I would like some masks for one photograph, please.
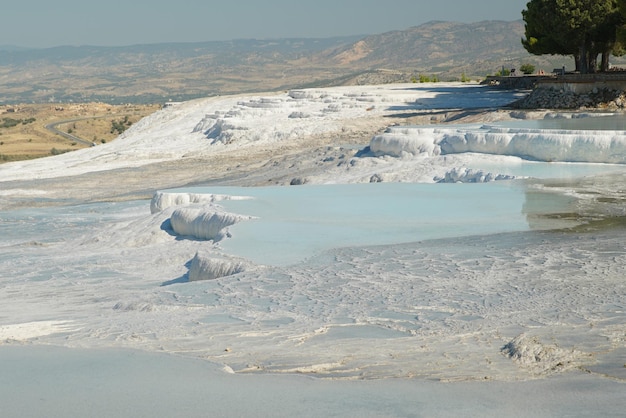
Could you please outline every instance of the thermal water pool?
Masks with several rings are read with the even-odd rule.
[[[242,222],[230,228],[233,237],[220,242],[224,252],[240,256],[259,264],[282,265],[295,263],[327,249],[340,247],[389,244],[420,241],[428,239],[527,230],[528,225],[522,209],[525,197],[523,186],[512,183],[470,184],[422,184],[382,183],[377,184],[328,185],[318,186],[245,188],[204,188],[184,189],[188,192],[251,196],[249,200],[231,200],[220,202],[228,211],[258,217],[253,220]]]

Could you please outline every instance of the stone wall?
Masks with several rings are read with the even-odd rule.
[[[618,111],[626,108],[626,73],[620,72],[610,72],[608,73],[582,75],[572,73],[563,75],[547,77],[538,79],[531,93],[526,97],[512,104],[512,107],[523,109],[601,109],[613,111]]]
[[[548,79],[540,80],[537,84],[537,88],[549,88],[567,91],[580,94],[587,94],[595,90],[617,90],[622,91],[626,90],[626,72],[618,71],[604,73],[588,74],[569,73]]]
[[[622,110],[626,107],[626,92],[622,90],[592,87],[588,93],[579,93],[561,88],[545,87],[537,87],[528,96],[513,103],[511,107],[522,109],[603,109],[615,111]]]
[[[544,80],[550,80],[556,77],[552,75],[524,75],[520,76],[488,76],[481,84],[503,89],[522,90],[528,90],[532,89],[540,82]]]

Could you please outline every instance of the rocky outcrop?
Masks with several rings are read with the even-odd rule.
[[[548,88],[536,88],[526,97],[511,104],[511,107],[521,109],[581,109],[588,108],[614,110],[620,110],[626,108],[626,92],[621,90],[617,90],[601,88],[594,88],[591,92],[583,94],[576,93],[562,89]]]
[[[240,273],[246,270],[249,266],[246,262],[239,260],[229,260],[212,257],[208,254],[197,253],[191,261],[188,276],[189,281],[213,280],[218,278],[225,277]]]

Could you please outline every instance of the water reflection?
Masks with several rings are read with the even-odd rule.
[[[219,243],[226,252],[240,256],[259,264],[286,265],[298,262],[332,248],[406,243],[433,239],[528,230],[529,227],[522,209],[525,199],[523,184],[512,182],[496,182],[484,184],[424,184],[392,183],[254,188],[250,189],[228,188],[187,189],[188,192],[248,195],[255,199],[220,202],[227,210],[257,217],[257,220],[239,223],[230,228],[234,238]]]
[[[518,120],[494,123],[489,125],[507,128],[547,129],[552,130],[603,130],[622,131],[626,130],[626,116],[619,114],[604,114],[600,115],[586,114],[568,114],[536,120]]]

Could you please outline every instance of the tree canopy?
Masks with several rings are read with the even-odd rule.
[[[523,46],[528,52],[538,55],[550,54],[555,55],[572,55],[576,63],[576,70],[582,73],[595,72],[598,67],[598,56],[603,55],[600,67],[601,71],[608,71],[610,55],[623,55],[622,45],[626,45],[626,31],[622,30],[626,21],[626,0],[532,0],[527,3],[527,9],[521,12],[525,23],[525,37],[522,41]]]

